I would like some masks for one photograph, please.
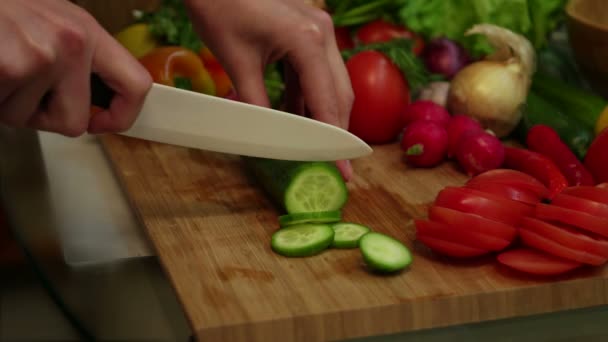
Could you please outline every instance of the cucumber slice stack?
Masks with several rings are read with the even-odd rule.
[[[288,257],[309,257],[320,253],[329,248],[340,249],[350,249],[359,248],[364,262],[370,269],[383,272],[395,272],[408,266],[412,261],[412,256],[408,249],[399,241],[387,235],[372,231],[369,227],[356,223],[342,221],[342,210],[347,201],[348,195],[346,184],[334,163],[326,162],[310,162],[275,160],[261,158],[245,157],[244,160],[258,182],[270,197],[285,213],[278,218],[280,228],[271,236],[271,248],[275,253]]]
[[[341,220],[341,211],[337,210],[332,211],[311,212],[303,213],[295,213],[282,215],[278,218],[280,226],[283,227],[300,224],[307,223],[332,223],[337,222]]]

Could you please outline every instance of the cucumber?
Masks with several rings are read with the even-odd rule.
[[[272,235],[271,242],[271,248],[278,254],[289,257],[305,257],[315,255],[328,248],[331,244],[334,238],[335,233],[329,224],[317,224],[305,223],[291,226],[278,230]]]
[[[345,204],[348,197],[348,191],[344,180],[334,163],[314,161],[310,162],[279,160],[251,157],[243,157],[258,182],[270,196],[274,202],[289,214],[295,213],[333,211],[340,210]]]
[[[332,247],[337,248],[355,248],[359,246],[359,242],[361,237],[367,233],[371,231],[371,229],[363,225],[355,223],[345,222],[339,222],[331,225],[335,232],[334,241],[333,239]]]
[[[537,124],[543,124],[552,127],[578,158],[582,160],[586,154],[587,150],[594,138],[593,131],[577,120],[564,114],[559,108],[540,96],[535,91],[530,91],[528,95],[522,118],[517,128],[516,133],[518,140],[525,145],[526,141],[527,133],[531,127]]]
[[[287,214],[279,216],[278,220],[281,227],[284,227],[298,224],[309,223],[330,223],[337,222],[341,220],[341,211],[337,210],[333,211],[313,212],[307,212]]]
[[[558,107],[567,116],[578,121],[591,130],[595,128],[598,118],[608,105],[608,101],[602,97],[584,89],[567,83],[557,78],[548,75],[544,73],[537,72],[534,76],[531,89],[548,101]]]
[[[405,268],[411,264],[413,257],[411,253],[407,247],[395,238],[376,232],[370,232],[360,238],[359,245],[364,261],[371,270],[382,272],[395,272]]]

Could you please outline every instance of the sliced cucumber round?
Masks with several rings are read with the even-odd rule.
[[[340,210],[344,205],[348,197],[348,192],[343,179],[341,175],[335,166],[331,164],[322,162],[312,162],[302,166],[294,173],[289,183],[286,187],[284,199],[285,208],[288,213],[305,212]]]
[[[271,244],[272,249],[279,254],[290,257],[302,257],[315,255],[328,248],[331,244],[335,233],[329,224],[319,224],[305,223],[286,227],[277,231],[272,235]]]
[[[341,211],[337,210],[333,211],[311,212],[306,212],[287,214],[283,215],[278,218],[280,226],[283,227],[300,224],[307,223],[330,223],[337,222],[341,220]]]
[[[361,237],[359,242],[359,246],[363,256],[364,262],[373,270],[381,272],[393,272],[401,270],[410,265],[413,259],[412,254],[406,246],[398,240],[394,238],[384,234],[376,232],[370,232]]]
[[[337,248],[355,248],[359,246],[359,242],[361,237],[372,230],[366,226],[360,224],[347,222],[339,222],[331,225],[335,232],[334,241],[333,239],[332,247]]]

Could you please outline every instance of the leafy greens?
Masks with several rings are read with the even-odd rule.
[[[428,39],[443,36],[460,42],[475,55],[489,52],[490,48],[482,36],[464,36],[465,32],[474,25],[478,23],[490,23],[509,29],[526,37],[537,50],[546,45],[548,36],[563,20],[563,10],[567,0],[407,0],[399,11],[400,21],[411,29],[418,32]]]

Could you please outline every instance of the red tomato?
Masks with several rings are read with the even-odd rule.
[[[363,51],[350,58],[346,64],[355,97],[351,113],[349,131],[369,143],[387,143],[395,141],[402,129],[401,119],[405,109],[410,102],[410,93],[408,83],[398,67],[394,65],[390,59],[378,51]]]
[[[578,230],[570,227],[554,224],[533,218],[524,218],[522,221],[521,227],[528,229],[544,237],[569,248],[596,255],[601,257],[608,258],[608,241],[599,237],[593,237]]]
[[[540,198],[545,198],[548,194],[548,190],[546,186],[537,179],[527,174],[520,171],[509,169],[494,169],[480,174],[470,179],[466,184],[481,182],[483,183],[490,182],[511,185],[516,187],[530,190]]]
[[[339,50],[346,50],[354,48],[355,45],[349,29],[345,27],[335,27],[334,30],[335,35],[337,44]]]
[[[434,205],[456,210],[481,216],[487,219],[503,223],[508,225],[515,226],[520,222],[522,215],[516,214],[518,209],[517,202],[505,200],[501,201],[496,201],[483,196],[479,196],[470,192],[461,190],[465,188],[447,187],[440,191],[434,203]]]
[[[441,239],[436,237],[424,235],[418,235],[416,239],[423,243],[432,250],[437,253],[440,254],[457,258],[467,258],[480,256],[488,253],[488,251],[475,248],[452,242]]]
[[[429,217],[432,221],[441,222],[450,225],[454,229],[460,231],[471,231],[477,233],[493,236],[510,242],[515,239],[517,232],[515,227],[499,222],[487,219],[481,216],[438,206],[432,206],[429,210]]]
[[[557,275],[571,271],[581,266],[581,264],[573,261],[556,257],[542,252],[527,248],[519,248],[506,251],[498,255],[497,259],[500,263],[517,270],[527,273],[546,276],[551,275]]]
[[[608,154],[606,150],[608,149],[608,128],[604,128],[600,133],[598,133],[589,147],[584,159],[584,165],[598,183],[608,182]]]
[[[502,205],[509,206],[510,209],[513,210],[512,214],[518,215],[522,217],[527,216],[532,216],[534,212],[534,206],[528,204],[515,201],[501,196],[467,187],[460,187],[460,191],[478,196],[483,197],[496,202],[497,204]]]
[[[555,256],[574,261],[586,264],[595,265],[601,265],[606,262],[606,258],[578,250],[572,249],[551,240],[527,228],[522,227],[519,231],[520,236],[524,244]]]
[[[602,218],[578,211],[561,207],[539,203],[536,207],[535,217],[544,220],[555,221],[598,234],[604,237],[608,237],[608,218]]]
[[[584,212],[588,214],[605,218],[608,218],[608,204],[605,204],[587,199],[564,194],[560,192],[551,202],[550,204],[565,208],[579,211]]]
[[[366,24],[357,31],[356,36],[357,40],[362,43],[365,44],[388,41],[397,38],[404,38],[414,40],[412,50],[418,56],[424,48],[424,41],[421,36],[415,33],[403,26],[390,23],[379,19]]]
[[[423,235],[436,237],[447,241],[456,243],[475,248],[491,251],[498,251],[503,249],[509,245],[511,241],[484,234],[477,233],[471,230],[459,229],[453,226],[441,222],[417,220],[416,222],[417,233]]]
[[[478,181],[476,182],[470,182],[465,185],[467,187],[491,194],[507,198],[512,200],[534,205],[542,200],[535,193],[528,189],[507,184],[502,183]]]
[[[600,187],[588,186],[572,186],[574,187],[569,187],[563,190],[561,193],[574,196],[583,198],[598,202],[603,203],[608,205],[608,189]]]

